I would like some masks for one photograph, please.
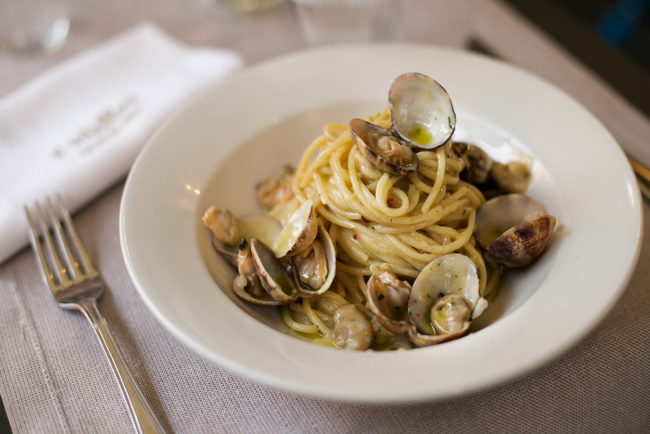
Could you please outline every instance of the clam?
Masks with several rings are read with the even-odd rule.
[[[271,216],[264,214],[252,214],[238,218],[234,216],[229,210],[210,207],[204,213],[202,217],[202,222],[212,231],[212,245],[226,260],[236,267],[238,266],[238,244],[243,238],[249,241],[254,238],[259,239],[269,245],[276,239],[282,228],[280,222]]]
[[[329,234],[322,225],[319,225],[316,238],[310,246],[304,251],[291,257],[292,265],[295,275],[296,284],[301,292],[305,295],[316,295],[321,294],[329,289],[334,279],[336,271],[336,253],[334,245]]]
[[[497,186],[502,190],[508,193],[523,193],[527,190],[531,180],[531,175],[530,168],[525,163],[517,161],[512,161],[505,164],[495,162],[490,169],[490,176]]]
[[[446,336],[450,336],[456,333],[463,332],[468,329],[471,317],[472,307],[462,294],[446,294],[437,301],[431,309],[430,316],[430,321],[437,333]]]
[[[215,250],[226,260],[235,267],[237,267],[237,259],[238,251],[236,245],[231,245],[221,242],[218,238],[213,235],[211,239],[212,245]]]
[[[292,167],[286,165],[278,174],[263,181],[256,185],[256,196],[258,203],[268,210],[271,209],[280,203],[288,200],[293,197],[293,193],[291,183],[294,171]]]
[[[234,279],[232,285],[233,292],[240,298],[246,301],[254,304],[271,306],[283,304],[282,302],[275,299],[264,289],[259,279],[257,269],[255,265],[249,242],[242,238],[239,248],[237,258],[237,266],[239,274]]]
[[[367,293],[368,307],[381,326],[396,334],[408,334],[410,341],[419,346],[434,345],[460,336],[467,331],[472,320],[479,316],[487,306],[487,301],[479,294],[479,280],[476,266],[470,258],[461,254],[453,253],[438,257],[423,268],[411,287],[407,282],[399,280],[392,272],[390,266],[371,266],[372,274],[367,284]]]
[[[253,238],[250,243],[253,261],[260,283],[272,298],[282,303],[288,303],[297,299],[300,295],[297,287],[294,282],[292,269],[290,264],[280,261],[275,255],[271,248],[261,241]]]
[[[459,176],[464,180],[476,185],[487,183],[488,179],[493,162],[486,152],[479,147],[475,145],[463,142],[453,142],[452,146],[454,150],[461,158],[465,165]]]
[[[344,304],[334,311],[334,327],[332,333],[332,338],[335,344],[341,348],[353,350],[365,350],[371,345],[374,336],[372,326],[364,314],[353,304]]]
[[[467,256],[456,253],[450,253],[439,257],[430,262],[420,273],[413,283],[413,288],[409,297],[408,320],[410,324],[409,337],[413,343],[419,346],[435,345],[458,337],[467,331],[472,320],[481,314],[487,305],[487,301],[479,295],[479,281],[476,266]]]
[[[475,236],[480,245],[485,249],[486,257],[496,263],[512,267],[519,267],[528,265],[540,255],[550,240],[556,221],[555,217],[547,214],[543,207],[533,199],[523,194],[509,194],[494,198],[484,203],[477,211]]]
[[[218,209],[212,205],[203,213],[202,220],[205,226],[209,228],[216,239],[221,242],[228,245],[235,245],[241,240],[242,234],[242,229],[239,220],[227,209]]]
[[[349,122],[350,131],[360,151],[373,165],[379,169],[395,175],[403,175],[417,170],[419,162],[412,148],[405,144],[389,130],[363,120],[355,118]]]
[[[444,145],[451,137],[456,127],[456,116],[449,96],[444,88],[436,81],[421,73],[406,73],[397,77],[393,82],[390,88],[388,97],[393,131],[407,143],[414,147],[431,149]]]
[[[412,342],[419,346],[434,345],[460,336],[467,331],[472,319],[478,316],[485,308],[487,302],[479,295],[479,280],[476,267],[472,260],[463,254],[453,253],[438,257],[423,268],[413,284],[409,300],[407,317],[410,325],[408,332]],[[480,309],[475,315],[473,311]]]
[[[288,220],[286,224],[278,234],[274,241],[267,245],[271,246],[277,257],[292,256],[300,253],[306,250],[315,239],[318,232],[318,226],[313,201],[307,200],[301,204]]]
[[[389,331],[399,334],[408,332],[409,324],[406,319],[406,315],[411,288],[407,282],[400,280],[393,274],[392,269],[389,265],[385,264],[381,266],[371,265],[370,269],[372,274],[366,285],[366,295],[368,307],[380,324]]]
[[[233,282],[233,290],[237,296],[252,303],[266,305],[277,305],[291,302],[304,295],[321,294],[329,288],[334,280],[336,269],[336,258],[335,247],[328,233],[322,225],[318,225],[311,201],[305,201],[291,217],[285,227],[281,229],[278,221],[265,215],[253,215],[239,220],[243,235],[235,255],[231,254],[232,246],[219,244],[215,247],[226,257],[234,261],[239,273]],[[279,254],[270,245],[284,249]],[[224,254],[224,246],[229,249]]]

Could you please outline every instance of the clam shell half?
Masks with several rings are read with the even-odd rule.
[[[456,117],[450,97],[444,88],[437,82],[424,74],[418,73],[406,73],[397,77],[393,82],[390,88],[388,97],[392,124],[392,128],[406,143],[419,148],[432,149],[443,145],[451,138],[456,126]]]
[[[519,267],[529,265],[541,254],[547,245],[552,235],[556,221],[555,217],[547,214],[543,207],[533,199],[523,194],[511,194],[496,197],[484,203],[477,212],[475,236],[480,245],[485,249],[486,257],[496,263],[511,267]]]
[[[356,118],[349,121],[349,126],[352,136],[356,143],[360,151],[374,166],[383,171],[396,175],[403,175],[417,170],[419,165],[419,161],[415,153],[411,147],[403,143],[401,139],[393,134],[391,131],[361,119]]]
[[[327,266],[327,274],[323,283],[318,288],[313,288],[300,280],[298,269],[293,260],[296,256],[292,257],[292,263],[294,271],[296,285],[299,291],[304,295],[318,295],[323,293],[329,289],[335,277],[336,271],[336,252],[334,244],[329,234],[322,224],[319,223],[317,236],[314,242],[320,243],[324,251],[325,259]]]
[[[480,304],[482,312],[485,303],[479,292],[479,280],[476,267],[472,260],[463,254],[453,253],[438,257],[427,265],[420,273],[414,283],[410,295],[407,315],[410,326],[408,331],[411,341],[419,346],[433,345],[459,337],[467,331],[472,319],[478,315],[472,314],[476,306]]]

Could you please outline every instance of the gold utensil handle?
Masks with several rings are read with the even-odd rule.
[[[637,161],[632,158],[628,156],[628,159],[638,179],[639,188],[646,199],[650,200],[650,170]]]

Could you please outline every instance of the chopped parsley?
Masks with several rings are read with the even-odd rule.
[[[449,128],[451,129],[453,128],[450,116],[448,116],[448,120]]]

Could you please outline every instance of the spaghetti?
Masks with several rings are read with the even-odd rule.
[[[418,151],[419,168],[407,175],[393,175],[378,169],[363,155],[355,144],[347,125],[331,124],[325,127],[322,134],[305,150],[291,181],[294,198],[276,205],[269,213],[283,221],[303,202],[312,199],[317,214],[336,246],[336,278],[329,290],[320,295],[301,298],[280,308],[283,322],[295,333],[326,345],[333,345],[334,312],[341,306],[351,303],[370,318],[374,332],[373,349],[391,349],[411,346],[408,338],[396,335],[383,328],[368,311],[366,300],[366,285],[372,268],[388,264],[398,278],[412,282],[426,265],[442,255],[456,252],[470,257],[478,272],[480,294],[484,293],[488,282],[488,275],[483,257],[474,240],[476,210],[485,200],[481,192],[473,185],[459,178],[464,162],[452,149],[451,141],[437,149]],[[390,111],[385,109],[367,118],[369,122],[390,129]]]

